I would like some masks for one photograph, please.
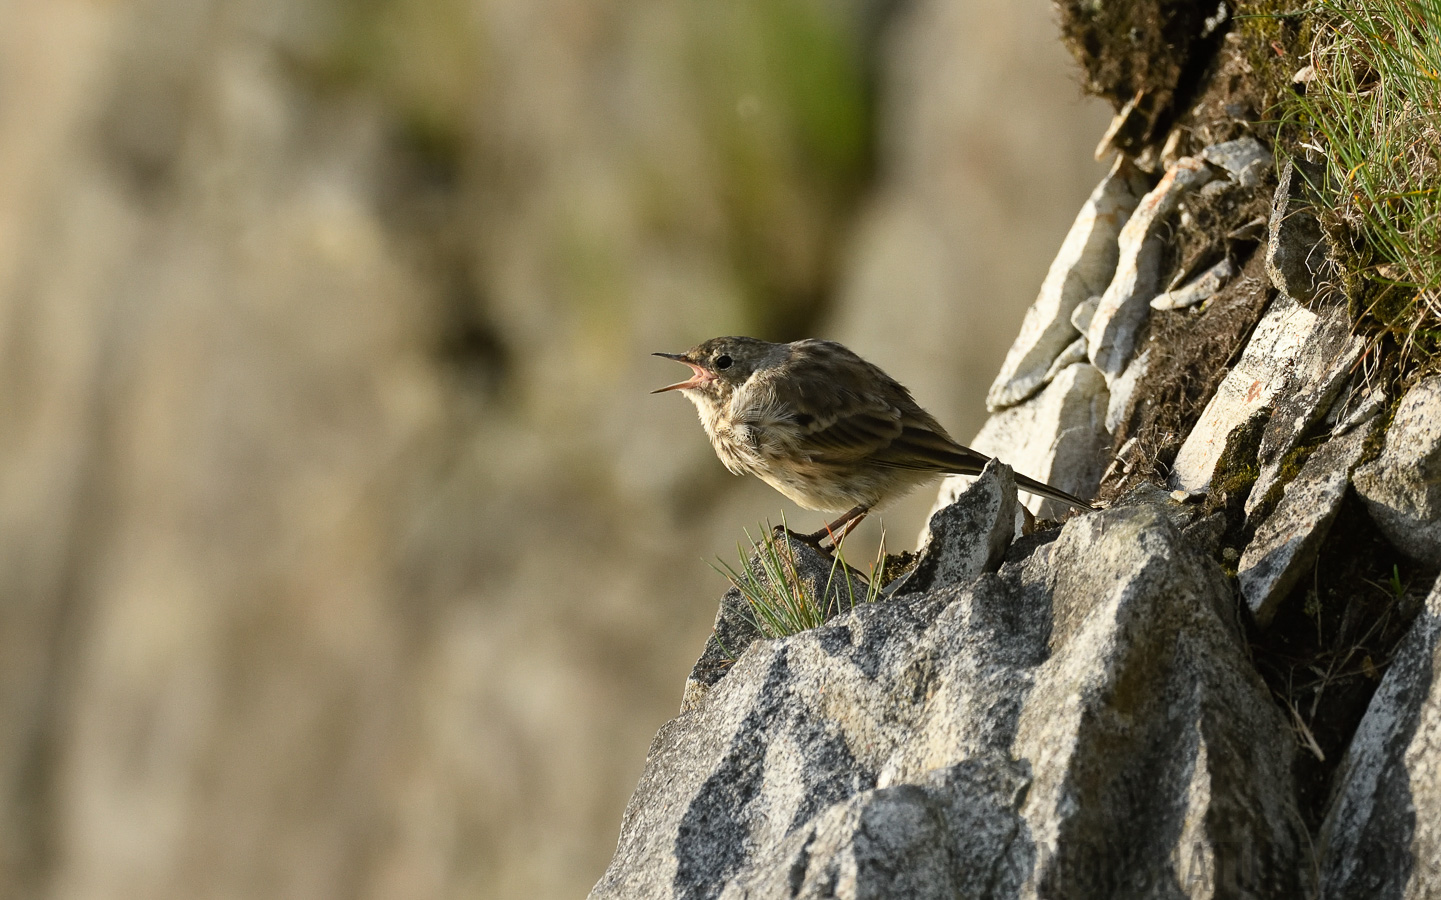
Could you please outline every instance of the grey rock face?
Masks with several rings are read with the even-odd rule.
[[[1064,368],[1039,394],[1018,405],[992,415],[969,445],[975,450],[1000,459],[1022,473],[1082,497],[1090,497],[1099,483],[1104,449],[1109,442],[1104,423],[1108,396],[1105,381],[1094,367],[1084,362]],[[933,512],[938,511],[959,496],[971,479],[954,475],[943,482]],[[1040,516],[1064,516],[1067,506],[1035,497],[1026,505]]]
[[[1403,397],[1386,435],[1384,450],[1378,458],[1356,470],[1355,485],[1370,514],[1387,538],[1406,554],[1433,565],[1441,564],[1441,377],[1430,377],[1419,382]]]
[[[1015,535],[1019,506],[1013,469],[993,458],[971,485],[953,502],[940,509],[930,518],[927,538],[916,568],[893,588],[894,593],[922,591],[948,584],[966,583],[983,573],[997,570]]]
[[[1281,368],[1283,383],[1274,395],[1275,410],[1265,428],[1258,451],[1259,475],[1246,504],[1246,510],[1249,515],[1265,498],[1282,474],[1283,463],[1300,439],[1325,419],[1352,376],[1352,371],[1364,348],[1365,339],[1351,333],[1350,320],[1344,304],[1332,304],[1319,311],[1311,336],[1300,346],[1290,366]]]
[[[1215,295],[1239,270],[1229,257],[1221,260],[1184,285],[1156,296],[1149,303],[1152,309],[1161,310],[1183,309],[1200,303]]]
[[[1148,186],[1144,177],[1125,158],[1119,158],[1108,177],[1099,184],[1079,212],[1056,257],[987,396],[987,407],[994,411],[1014,405],[1035,394],[1049,380],[1047,376],[1059,354],[1078,336],[1071,317],[1078,305],[1103,291],[1115,272],[1118,256],[1117,237]]]
[[[1434,898],[1441,894],[1441,770],[1436,758],[1441,751],[1441,614],[1441,591],[1433,589],[1416,621],[1401,644],[1369,706],[1337,773],[1331,805],[1320,833],[1321,883],[1325,897]]]
[[[1121,374],[1134,353],[1137,331],[1150,313],[1149,302],[1159,293],[1160,259],[1164,241],[1161,230],[1167,218],[1177,207],[1186,191],[1200,187],[1213,178],[1212,170],[1200,160],[1187,157],[1177,161],[1156,187],[1142,199],[1118,237],[1119,256],[1114,277],[1102,296],[1085,334],[1091,361],[1109,380]]]
[[[1079,336],[1059,354],[1045,374],[1044,383],[1049,384],[1062,371],[1070,366],[1087,360],[1086,338]]]
[[[1100,296],[1096,295],[1086,299],[1076,306],[1071,315],[1070,320],[1074,328],[1083,335],[1087,330],[1100,301]]]
[[[1026,766],[1001,756],[985,756],[927,774],[916,783],[865,791],[823,813],[814,828],[797,831],[721,892],[721,899],[766,898],[902,897],[947,900],[954,897],[1012,896],[1020,889],[1031,849],[1017,838],[1025,827],[1016,810],[1029,784]]]
[[[1351,474],[1373,429],[1361,428],[1327,442],[1311,456],[1296,476],[1285,488],[1282,500],[1261,525],[1241,556],[1237,571],[1240,589],[1258,624],[1264,627],[1269,625],[1280,603],[1303,574],[1311,569],[1319,549],[1335,519],[1350,483]]]
[[[1210,483],[1216,463],[1232,430],[1274,399],[1286,383],[1296,359],[1311,336],[1317,321],[1316,315],[1283,295],[1278,295],[1254,332],[1237,364],[1226,376],[1183,444],[1173,467],[1172,484],[1179,489],[1190,490],[1204,489]]]
[[[660,730],[625,818],[617,853],[591,897],[792,898],[1300,895],[1306,866],[1289,774],[1293,742],[1265,687],[1248,667],[1225,580],[1214,564],[1191,549],[1160,507],[1144,502],[1074,518],[1059,534],[1025,537],[1012,546],[999,570],[865,606],[799,636],[754,643],[699,703]]]
[[[1133,359],[1121,376],[1111,383],[1105,419],[1105,428],[1108,433],[1115,434],[1131,411],[1136,387],[1149,372],[1151,351],[1148,347]]]
[[[1248,136],[1206,147],[1201,154],[1202,159],[1226,170],[1231,179],[1244,187],[1255,187],[1261,183],[1267,171],[1273,164],[1273,158],[1264,145],[1253,137]]]
[[[1333,265],[1321,226],[1312,209],[1322,202],[1316,189],[1322,182],[1324,173],[1320,167],[1299,159],[1287,160],[1282,170],[1272,207],[1266,261],[1268,275],[1276,289],[1301,302],[1309,301],[1333,274]]]

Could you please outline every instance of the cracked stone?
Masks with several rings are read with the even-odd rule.
[[[1218,293],[1239,271],[1235,264],[1228,258],[1224,258],[1189,282],[1179,288],[1162,293],[1151,300],[1149,305],[1155,310],[1172,310],[1185,308],[1201,303]]]
[[[1017,533],[1016,524],[1019,505],[1013,469],[993,458],[970,485],[952,502],[933,514],[928,522],[926,539],[915,568],[887,592],[894,595],[928,590],[939,584],[969,582],[984,572],[996,570]]]
[[[1159,506],[1143,501],[1074,518],[1052,536],[1024,538],[1013,544],[999,570],[865,606],[790,638],[754,642],[695,706],[660,728],[626,812],[614,858],[590,895],[594,899],[645,898],[996,898],[1034,895],[1027,885],[1044,885],[1057,896],[1130,896],[1124,885],[1183,883],[1243,864],[1251,895],[1306,896],[1309,846],[1295,806],[1291,770],[1295,749],[1287,723],[1249,663],[1226,579],[1218,566],[1189,543]]]
[[[1365,339],[1351,333],[1350,319],[1344,304],[1331,304],[1320,311],[1313,333],[1300,349],[1286,377],[1285,385],[1276,393],[1275,410],[1262,435],[1258,454],[1259,474],[1245,506],[1248,515],[1259,505],[1280,476],[1284,460],[1302,438],[1323,421],[1345,388],[1364,349]]]
[[[1064,369],[1039,394],[1016,406],[993,414],[969,445],[979,452],[1002,459],[1016,471],[1082,497],[1092,496],[1099,483],[1104,453],[1110,442],[1103,423],[1108,394],[1104,379],[1088,363],[1078,363]],[[942,482],[933,513],[953,501],[971,480],[968,476],[951,476]],[[1065,516],[1068,506],[1028,494],[1027,508],[1041,517]]]
[[[1259,186],[1273,165],[1272,155],[1260,141],[1253,137],[1247,136],[1238,139],[1206,147],[1201,154],[1202,159],[1226,170],[1231,179],[1244,187]]]
[[[1212,170],[1199,159],[1187,157],[1178,160],[1156,187],[1143,198],[1122,229],[1118,239],[1119,255],[1114,277],[1103,294],[1086,332],[1090,361],[1109,381],[1122,373],[1134,353],[1137,332],[1150,313],[1149,301],[1159,293],[1159,268],[1164,239],[1162,226],[1167,216],[1175,210],[1185,192],[1203,185],[1213,178]]]
[[[1107,432],[1114,435],[1122,423],[1130,415],[1136,387],[1149,371],[1152,350],[1148,347],[1128,365],[1124,373],[1112,383],[1106,411],[1105,426]]]
[[[1238,567],[1239,587],[1258,625],[1264,628],[1269,625],[1280,605],[1302,575],[1311,571],[1321,545],[1335,520],[1350,483],[1352,472],[1361,456],[1372,429],[1361,428],[1327,442],[1310,457],[1293,480],[1285,486],[1282,499],[1274,510],[1261,524],[1242,554]]]
[[[1283,294],[1276,297],[1255,329],[1236,366],[1228,372],[1183,444],[1173,465],[1171,486],[1189,490],[1204,489],[1209,486],[1215,466],[1233,429],[1246,421],[1258,410],[1270,404],[1285,383],[1294,362],[1316,327],[1317,316]]]
[[[1082,206],[1046,276],[1036,300],[1028,310],[1019,332],[987,396],[988,409],[995,411],[1020,403],[1041,389],[1054,360],[1075,339],[1077,332],[1070,319],[1078,305],[1105,290],[1115,271],[1119,254],[1117,238],[1146,188],[1146,178],[1124,159],[1118,159],[1111,171]]]
[[[1100,295],[1095,295],[1078,304],[1071,316],[1071,323],[1082,336],[1086,332],[1093,317],[1100,300]]]
[[[1385,446],[1380,456],[1358,469],[1355,475],[1355,485],[1372,518],[1388,539],[1407,555],[1431,565],[1441,565],[1441,377],[1435,376],[1417,382],[1403,397],[1385,437]]]
[[[1334,793],[1317,842],[1323,897],[1433,898],[1441,894],[1441,873],[1435,863],[1441,859],[1441,826],[1435,813],[1441,806],[1441,658],[1441,585],[1431,591],[1422,609],[1398,647],[1333,778]]]
[[[1284,166],[1273,202],[1266,259],[1268,276],[1275,287],[1297,301],[1306,302],[1314,298],[1321,286],[1334,277],[1334,264],[1320,224],[1312,209],[1325,204],[1314,185],[1321,185],[1325,173],[1320,166],[1298,159],[1290,159]]]

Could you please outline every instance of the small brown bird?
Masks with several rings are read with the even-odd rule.
[[[746,337],[715,337],[682,354],[653,354],[687,364],[694,377],[652,392],[679,390],[695,404],[704,428],[719,458],[733,474],[752,473],[806,509],[847,512],[805,540],[815,544],[829,535],[835,545],[873,509],[902,495],[940,474],[978,475],[990,458],[955,442],[938,422],[915,402],[908,390],[878,368],[837,342],[811,339],[779,344]],[[1015,482],[1024,490],[1083,509],[1089,507],[1085,500],[1017,473]]]

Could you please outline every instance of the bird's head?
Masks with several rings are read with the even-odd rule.
[[[719,405],[727,403],[734,392],[757,371],[784,358],[786,345],[772,343],[749,337],[729,336],[710,339],[683,353],[657,353],[653,355],[675,360],[689,366],[693,372],[692,378],[655,390],[653,394],[679,389],[696,404],[707,402]]]

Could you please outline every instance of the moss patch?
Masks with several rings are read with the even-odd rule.
[[[1224,513],[1226,525],[1218,545],[1223,555],[1222,561],[1229,574],[1233,574],[1234,561],[1224,552],[1226,548],[1234,549],[1236,560],[1250,535],[1244,535],[1245,505],[1259,476],[1259,451],[1263,434],[1274,410],[1264,406],[1228,435],[1225,447],[1215,466],[1203,511],[1205,515],[1219,511]]]
[[[1329,435],[1318,437],[1299,443],[1283,456],[1278,468],[1278,476],[1266,493],[1252,507],[1252,512],[1247,518],[1247,528],[1243,536],[1243,541],[1248,542],[1254,533],[1257,523],[1264,521],[1276,507],[1283,495],[1285,486],[1293,480],[1313,453],[1329,439]]]
[[[1243,505],[1259,475],[1258,455],[1262,437],[1273,411],[1271,407],[1263,407],[1228,435],[1225,447],[1215,465],[1205,507],[1206,514],[1229,507],[1238,501]]]

